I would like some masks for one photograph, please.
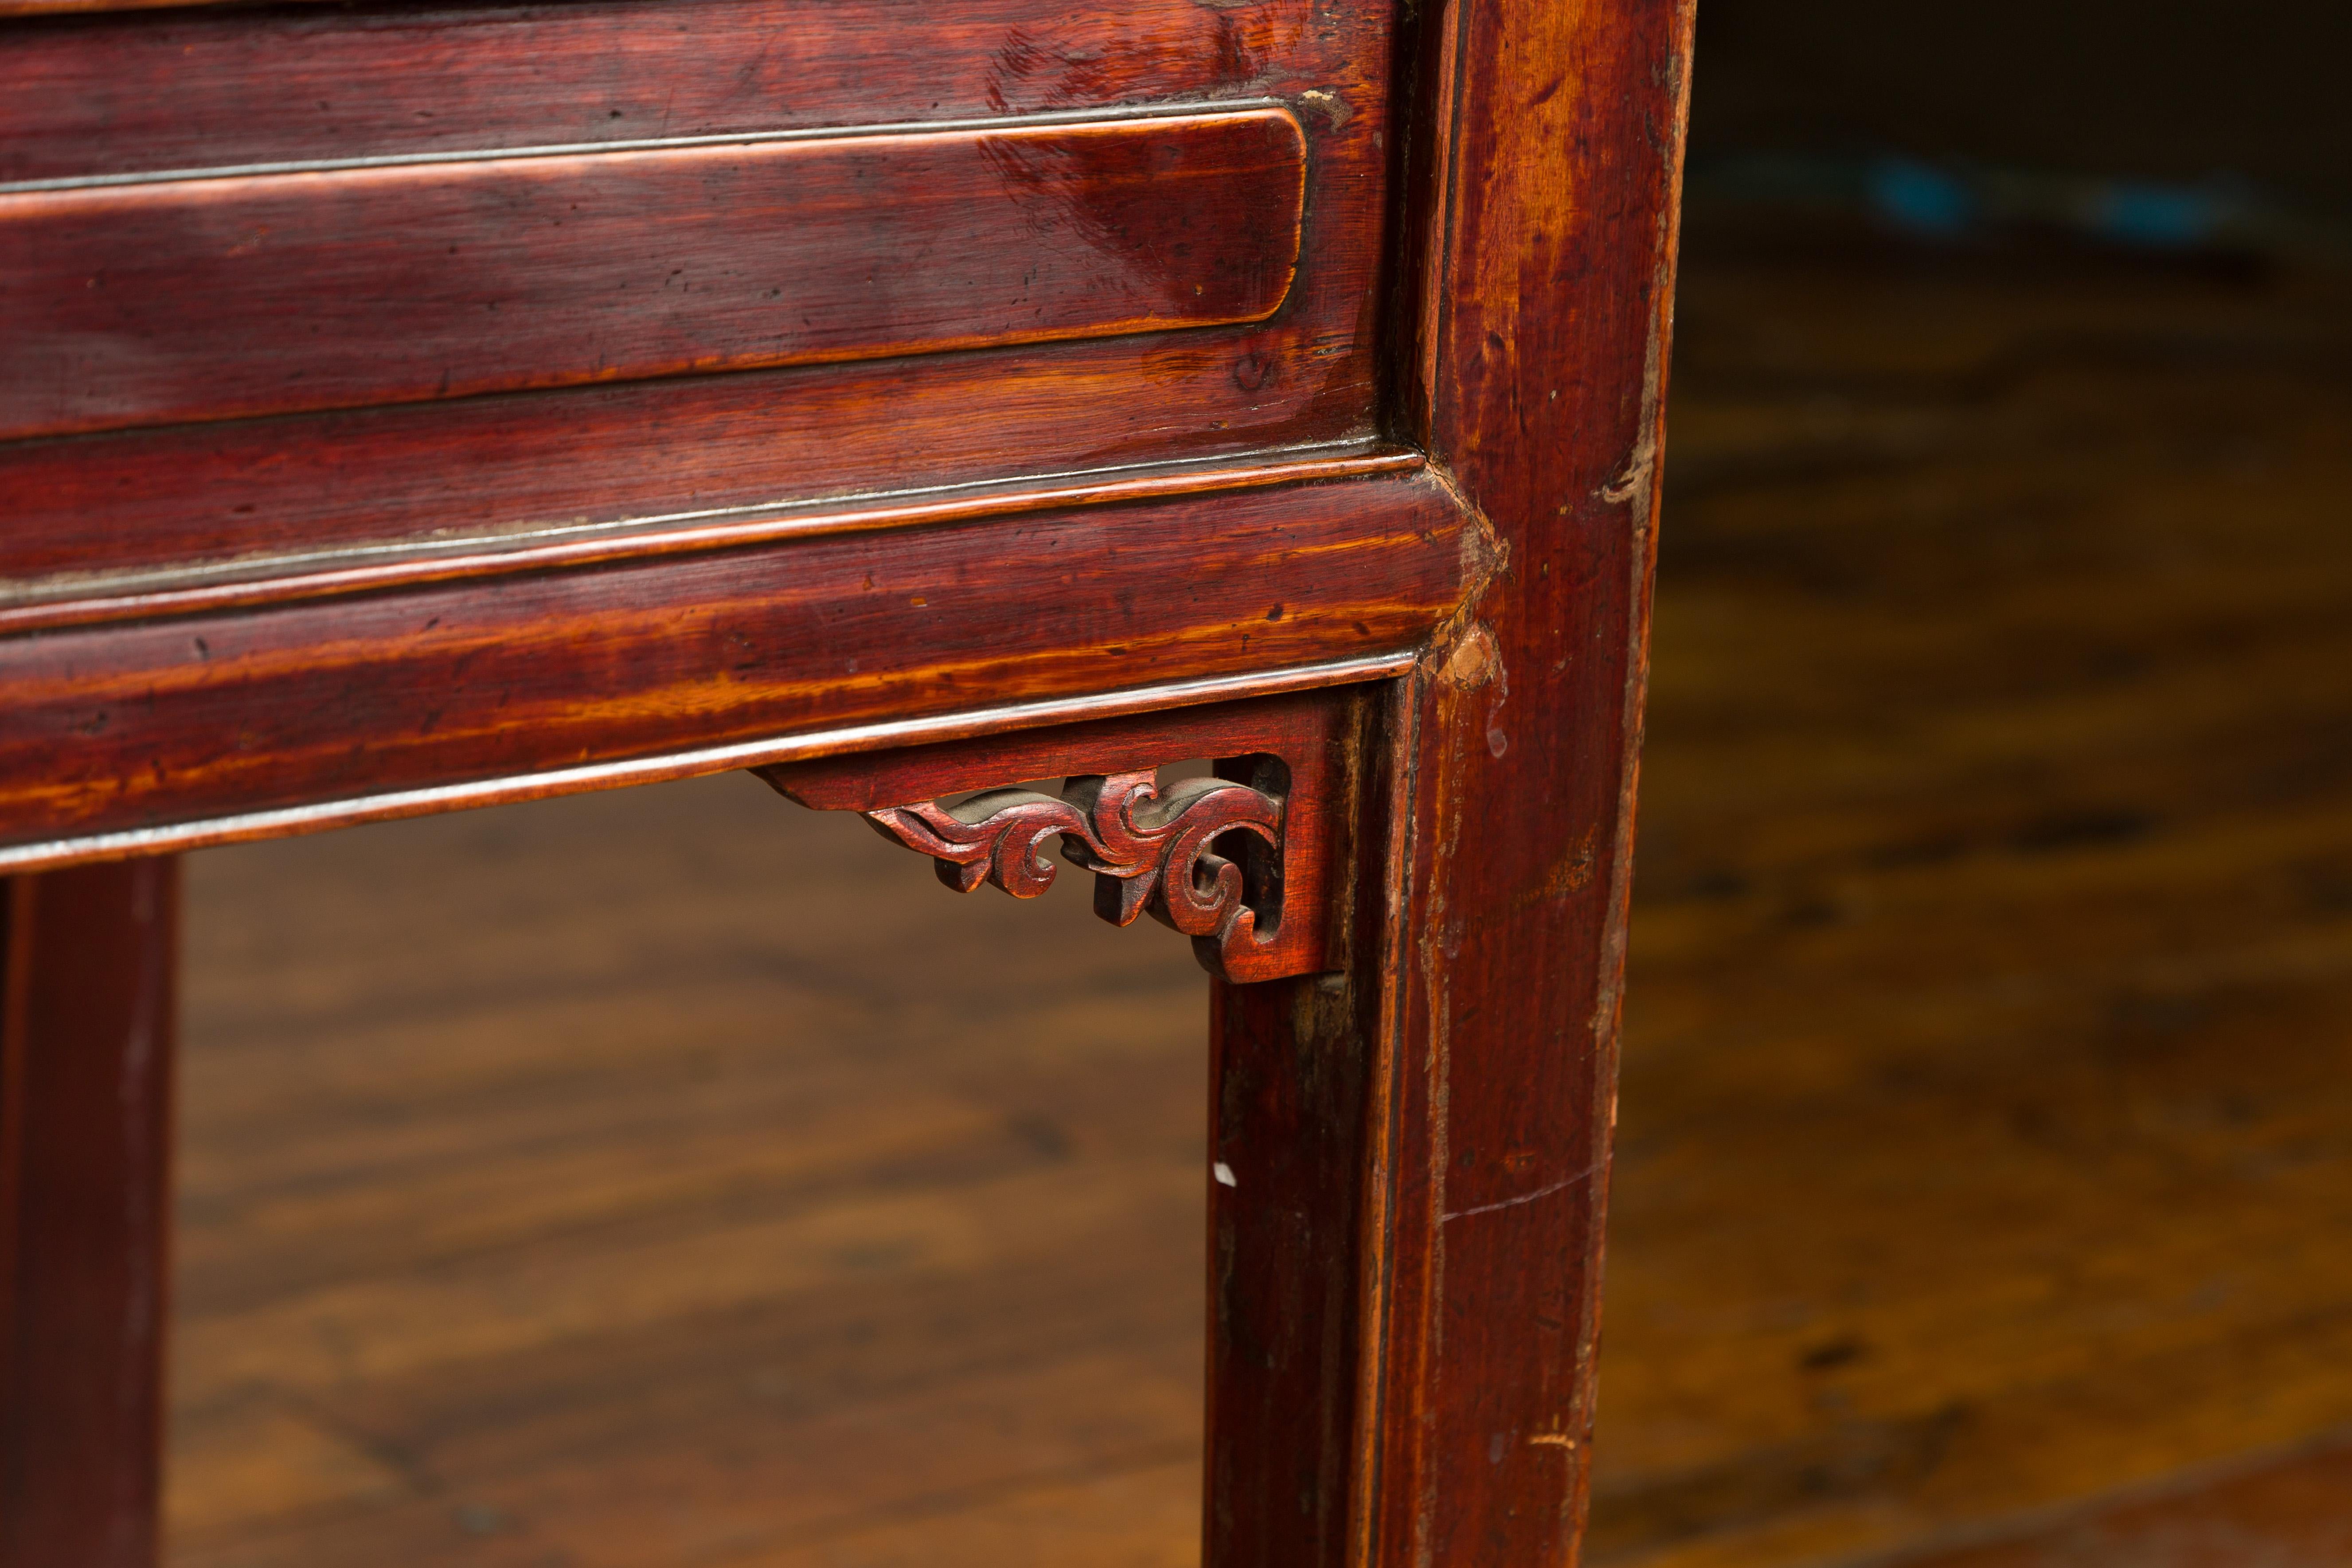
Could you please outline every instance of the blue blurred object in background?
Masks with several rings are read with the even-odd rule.
[[[2104,186],[2089,206],[2089,227],[2120,244],[2170,249],[2209,247],[2229,228],[2232,204],[2216,190],[2121,183]]]
[[[1918,160],[1896,156],[1883,156],[1871,161],[1863,171],[1863,185],[1871,205],[1878,216],[1903,232],[1928,237],[1955,237],[1977,228],[1982,216],[1979,195],[1967,181],[1943,169]]]
[[[2170,184],[1933,161],[1898,153],[1848,154],[1772,152],[1714,157],[1694,166],[1687,189],[1695,210],[1804,211],[1854,218],[1913,241],[1930,244],[1990,243],[2040,233],[2141,251],[2275,256],[2340,261],[2352,258],[2352,224],[2279,204],[2243,182],[2223,174],[2195,184]]]

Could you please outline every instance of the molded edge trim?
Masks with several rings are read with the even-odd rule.
[[[995,516],[1418,471],[1427,459],[1411,448],[1378,443],[1300,450],[1286,459],[1153,469],[1124,468],[989,483],[985,489],[914,491],[892,498],[858,498],[536,530],[516,533],[349,547],[306,557],[272,556],[127,573],[79,574],[0,583],[0,635],[289,603],[392,588],[754,546],[786,540],[918,527]]]
[[[22,321],[0,350],[0,431],[21,439],[455,400],[464,397],[1234,325],[1267,320],[1289,296],[1300,262],[1307,180],[1307,134],[1288,107],[708,144],[207,175],[0,194],[0,246]]]
[[[845,726],[789,736],[194,820],[0,847],[0,875],[299,835],[341,826],[708,774],[839,753],[878,751],[908,745],[1392,678],[1412,670],[1421,652],[1417,647],[1359,658],[904,720]]]

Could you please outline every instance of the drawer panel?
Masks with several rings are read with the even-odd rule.
[[[480,541],[758,517],[814,502],[1358,446],[1379,431],[1383,265],[1394,158],[1395,7],[1381,0],[1138,0],[1074,11],[1051,0],[582,0],[563,5],[456,5],[406,0],[16,16],[0,4],[0,603],[111,594],[119,575],[292,572]]]
[[[1305,133],[1285,109],[1219,113],[332,169],[0,195],[0,310],[14,325],[0,340],[0,437],[25,437],[1090,337],[1263,321],[1286,297],[1297,260],[1305,184]]]
[[[882,0],[568,0],[541,5],[378,4],[175,9],[16,22],[0,47],[0,182],[339,159],[691,138],[1272,95],[1283,76],[1328,72],[1330,43],[1364,31],[1364,20],[1317,11],[1311,0],[1119,0],[1116,5],[1072,6],[1064,0],[957,0],[954,5]],[[0,0],[0,17],[28,8]]]

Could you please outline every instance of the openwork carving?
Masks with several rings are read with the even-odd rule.
[[[772,787],[806,807],[858,813],[884,836],[930,858],[941,882],[965,891],[987,879],[1015,897],[1034,898],[1053,883],[1056,866],[1045,858],[1060,843],[1059,861],[1094,873],[1097,911],[1123,927],[1146,911],[1192,939],[1196,958],[1223,982],[1247,985],[1343,969],[1355,910],[1349,879],[1357,858],[1350,813],[1359,795],[1355,770],[1369,731],[1368,692],[1339,687],[1126,714],[871,752],[842,752],[763,766],[757,772]],[[1157,784],[1154,765],[1183,758],[1210,758],[1213,775]],[[1048,792],[988,786],[1044,777],[1059,781]]]
[[[1264,845],[1265,864],[1276,864],[1280,846],[1282,803],[1250,785],[1216,777],[1188,779],[1160,789],[1151,771],[1068,777],[1059,796],[1014,788],[982,792],[950,807],[932,801],[866,811],[863,815],[884,836],[932,857],[940,881],[965,892],[985,879],[1017,898],[1036,898],[1053,883],[1056,869],[1043,852],[1056,836],[1072,862],[1096,873],[1095,907],[1103,918],[1124,927],[1146,910],[1181,933],[1215,942],[1227,953],[1258,940],[1258,901],[1265,895],[1234,859],[1213,847],[1235,848],[1231,835],[1247,835]]]

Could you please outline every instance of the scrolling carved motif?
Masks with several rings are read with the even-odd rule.
[[[1258,890],[1235,859],[1216,852],[1221,840],[1230,852],[1233,835],[1248,835],[1264,844],[1269,864],[1279,859],[1282,803],[1248,784],[1216,777],[1188,779],[1160,788],[1151,771],[1070,776],[1058,796],[1021,789],[987,790],[949,807],[933,801],[868,810],[862,814],[883,836],[932,858],[940,881],[961,891],[971,891],[984,879],[1017,898],[1036,898],[1053,883],[1056,868],[1043,857],[1048,840],[1057,837],[1071,862],[1095,873],[1095,908],[1104,919],[1124,927],[1146,911],[1181,933],[1213,942],[1228,955],[1258,941]]]
[[[1347,958],[1336,937],[1348,929],[1357,759],[1367,724],[1366,689],[1335,687],[973,736],[892,750],[840,752],[758,768],[764,782],[804,807],[857,813],[886,837],[930,857],[941,882],[964,892],[989,879],[1017,898],[1034,898],[1051,885],[1056,869],[1044,856],[1059,840],[1066,863],[1094,874],[1097,911],[1122,927],[1147,911],[1192,939],[1195,956],[1219,979],[1243,985],[1342,969]],[[1179,758],[1209,758],[1213,776],[1155,783],[1160,767]],[[992,786],[1043,778],[1059,781],[1049,792]]]

